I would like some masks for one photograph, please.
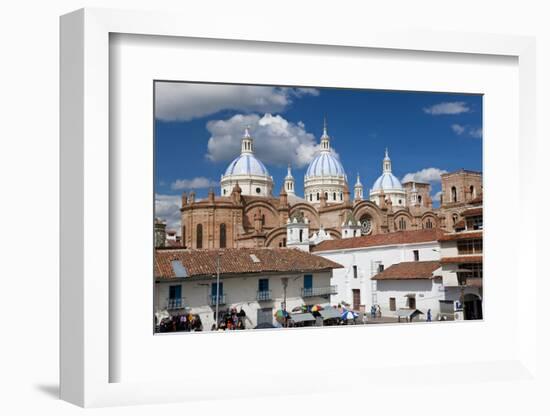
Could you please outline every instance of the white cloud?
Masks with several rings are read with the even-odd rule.
[[[422,109],[425,113],[433,115],[455,115],[471,111],[465,102],[444,102]]]
[[[302,122],[294,123],[288,121],[279,115],[266,114],[262,117],[255,114],[247,115],[238,114],[226,120],[212,120],[207,123],[207,128],[211,135],[208,144],[207,159],[214,161],[228,161],[234,158],[240,153],[242,136],[245,126],[250,125],[251,134],[254,139],[254,150],[257,157],[265,163],[272,165],[285,166],[289,163],[296,167],[302,167],[308,164],[313,158],[318,148],[318,144],[314,135],[306,131],[305,126]]]
[[[448,171],[432,167],[429,167],[413,173],[408,173],[403,177],[402,182],[416,181],[417,182],[435,182],[440,181],[442,175]]]
[[[482,132],[482,128],[472,128],[469,130],[469,134],[471,137],[478,138],[482,138],[483,133]]]
[[[482,128],[478,127],[474,127],[467,125],[453,124],[452,123],[451,128],[455,134],[459,135],[463,135],[466,132],[468,136],[475,138],[482,138]]]
[[[167,230],[175,230],[180,235],[181,221],[180,210],[181,196],[175,195],[155,194],[155,217],[160,218],[167,222]]]
[[[203,189],[218,186],[218,183],[209,179],[205,177],[196,177],[191,179],[178,179],[171,184],[171,189],[175,190],[190,189]]]
[[[301,97],[305,95],[318,95],[319,91],[312,88],[297,88],[207,84],[197,84],[170,82],[157,82],[155,86],[155,118],[166,121],[186,121],[196,118],[214,114],[222,110],[231,110],[245,112],[282,112],[291,104],[294,98]]]
[[[451,128],[457,135],[462,135],[464,132],[466,128],[463,126],[459,124],[453,124],[452,123]]]

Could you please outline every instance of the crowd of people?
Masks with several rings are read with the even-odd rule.
[[[241,308],[239,312],[235,306],[221,316],[218,328],[216,328],[216,324],[212,324],[211,330],[215,331],[216,329],[221,331],[226,330],[242,330],[246,328],[245,322],[246,318],[246,312]]]
[[[176,314],[169,317],[163,318],[158,326],[158,332],[182,332],[201,331],[203,330],[203,326],[199,315],[189,314]]]

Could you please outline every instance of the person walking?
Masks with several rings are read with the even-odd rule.
[[[427,314],[427,322],[431,322],[432,320],[432,316],[431,309],[428,309]]]

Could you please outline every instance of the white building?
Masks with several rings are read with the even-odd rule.
[[[189,313],[200,316],[204,330],[210,330],[215,322],[216,301],[221,315],[233,308],[246,312],[246,328],[253,328],[260,324],[275,324],[274,315],[277,310],[281,309],[291,312],[294,308],[304,305],[312,305],[328,303],[331,295],[335,294],[336,287],[330,285],[333,270],[341,265],[301,250],[286,248],[263,248],[251,249],[242,248],[238,249],[205,250],[157,249],[155,256],[155,312],[165,314]],[[219,287],[216,279],[218,270],[220,274]]]
[[[229,196],[234,187],[238,184],[242,191],[242,195],[262,196],[267,197],[272,195],[273,185],[273,180],[264,164],[254,156],[254,141],[247,126],[241,141],[241,154],[235,159],[230,164],[221,178],[221,196]]]
[[[424,312],[431,308],[434,319],[439,310],[438,306],[439,300],[445,300],[445,292],[441,291],[441,285],[439,280],[432,280],[428,283],[422,279],[397,279],[392,283],[388,279],[383,282],[371,279],[376,275],[393,265],[408,262],[431,262],[440,260],[440,246],[438,240],[443,234],[439,229],[426,229],[414,231],[403,231],[328,241],[324,241],[311,250],[316,254],[343,265],[342,269],[335,270],[333,275],[332,284],[336,286],[337,293],[331,297],[331,303],[347,302],[356,310],[364,309],[368,313],[372,305],[379,305],[383,313],[393,316],[395,311],[390,311],[390,298],[395,298],[396,307],[403,307],[406,303],[405,295],[414,293],[417,300],[416,307]],[[424,303],[428,298],[432,299],[431,303]]]

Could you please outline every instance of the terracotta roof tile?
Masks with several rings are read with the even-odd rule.
[[[327,259],[297,249],[283,248],[239,248],[241,249],[199,250],[175,249],[159,249],[155,251],[154,277],[160,279],[170,279],[176,277],[172,266],[172,261],[179,260],[186,270],[189,277],[206,276],[210,277],[216,273],[218,253],[221,253],[220,260],[220,272],[225,275],[270,272],[310,272],[342,268],[343,266]],[[259,261],[255,262],[252,256],[256,257]]]
[[[445,234],[441,229],[426,229],[411,231],[400,231],[389,233],[378,234],[337,240],[327,240],[314,247],[312,251],[317,252],[336,250],[359,248],[378,246],[413,243],[419,243],[432,241],[436,241],[441,238]]]
[[[483,256],[479,255],[472,255],[468,256],[445,257],[441,258],[441,264],[465,263],[479,263],[483,262]]]
[[[439,241],[452,241],[468,239],[478,239],[483,237],[483,235],[482,231],[463,231],[465,232],[460,232],[448,234],[445,235],[440,238]]]
[[[412,262],[402,262],[391,266],[371,278],[373,280],[398,280],[421,279],[431,279],[434,277],[432,273],[440,267],[440,261],[414,261]]]

